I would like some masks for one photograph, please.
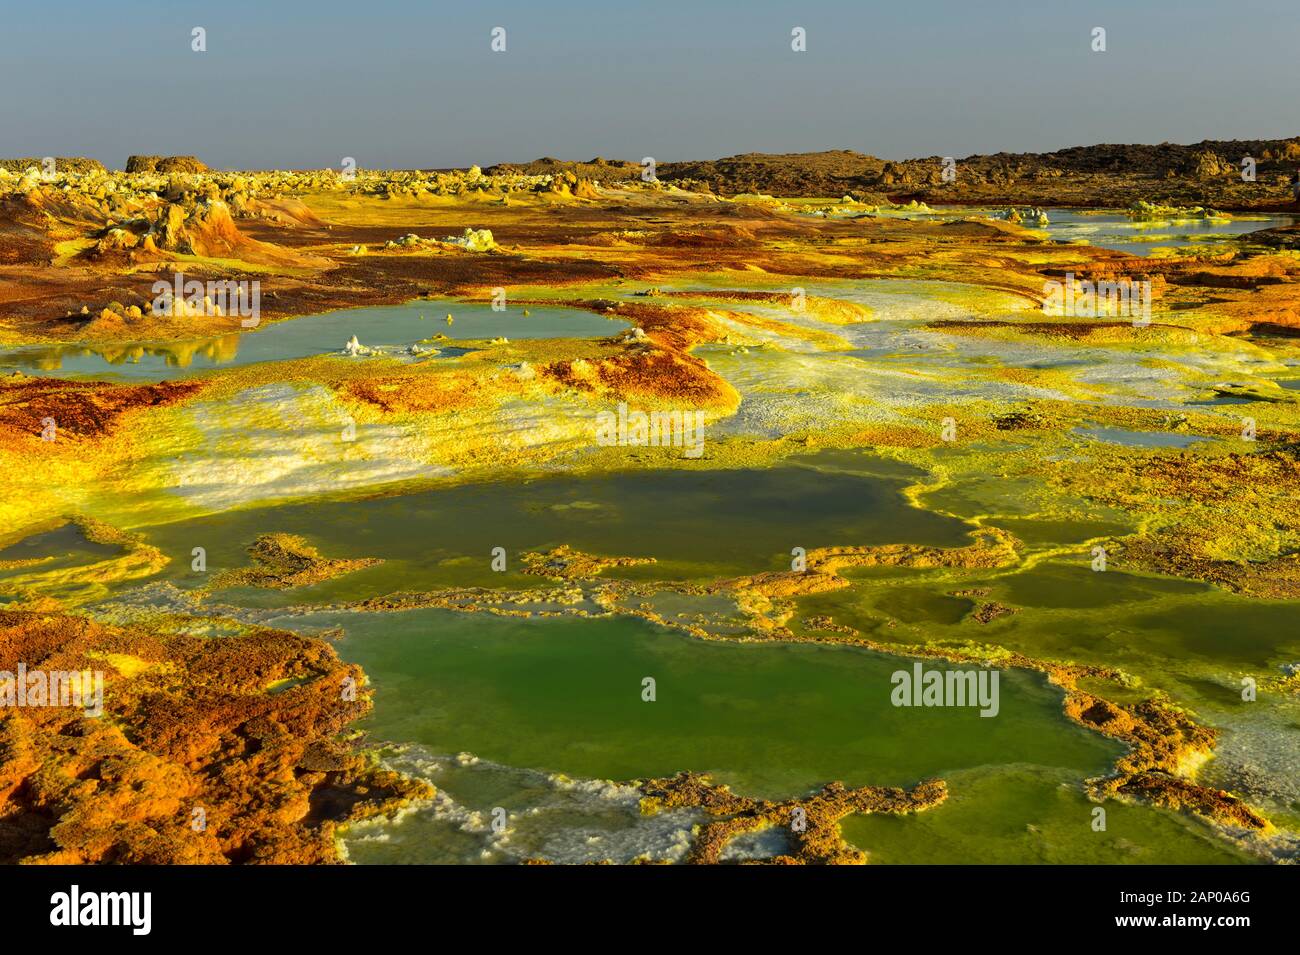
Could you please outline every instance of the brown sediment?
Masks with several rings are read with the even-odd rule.
[[[386,368],[383,375],[365,375],[363,369],[332,370],[326,374],[340,378],[334,387],[347,398],[365,403],[385,413],[424,412],[452,412],[525,392],[532,384],[551,394],[580,393],[600,401],[626,401],[647,409],[667,404],[726,413],[736,409],[741,398],[734,388],[688,351],[700,341],[721,340],[726,335],[704,309],[675,308],[666,316],[661,308],[619,306],[616,317],[629,320],[649,334],[568,343],[568,357],[554,359],[554,349],[541,342],[498,343],[519,360],[516,375],[494,374],[498,366],[486,361],[486,350],[466,357],[469,367],[452,370],[425,363]],[[567,304],[605,313],[606,309],[599,302],[581,301]]]
[[[1019,613],[1019,609],[994,601],[980,602],[977,607],[966,618],[981,624],[987,624],[998,618]]]
[[[1233,795],[1215,788],[1200,785],[1184,777],[1185,765],[1198,762],[1213,750],[1217,733],[1159,696],[1124,707],[1079,690],[1073,683],[1052,679],[1066,688],[1065,713],[1079,724],[1128,743],[1132,750],[1117,761],[1113,777],[1091,781],[1092,792],[1099,797],[1115,794],[1139,797],[1160,806],[1188,811],[1220,824],[1263,832],[1271,828],[1267,820]]]
[[[1300,554],[1289,553],[1263,560],[1245,561],[1204,556],[1203,551],[1207,541],[1192,535],[1175,533],[1157,533],[1149,538],[1127,538],[1114,542],[1113,551],[1122,566],[1128,565],[1173,576],[1204,581],[1241,594],[1268,599],[1295,599],[1300,596]]]
[[[735,794],[727,786],[713,783],[707,775],[685,772],[669,777],[639,782],[642,812],[650,814],[666,809],[701,809],[712,818],[696,828],[686,861],[693,864],[718,864],[727,845],[739,835],[775,827],[787,827],[792,851],[761,861],[776,864],[865,864],[868,854],[845,843],[839,827],[840,820],[851,814],[913,814],[940,804],[948,797],[944,780],[927,780],[908,790],[890,787],[865,787],[849,789],[839,782],[828,783],[821,791],[804,797],[780,801],[761,800]]]
[[[339,734],[371,707],[362,671],[342,662],[324,641],[279,630],[257,629],[236,636],[205,638],[133,627],[117,628],[62,614],[0,611],[0,670],[95,671],[103,672],[103,716],[93,717],[79,707],[30,705],[0,710],[0,861],[51,863],[336,863],[335,831],[337,824],[391,811],[414,799],[432,796],[432,787],[381,769],[339,739]]]
[[[482,396],[482,385],[472,375],[428,375],[414,371],[406,374],[350,379],[342,383],[339,390],[348,397],[374,406],[385,413],[404,412],[448,412],[470,407]]]
[[[302,537],[285,533],[273,533],[260,536],[247,548],[253,564],[249,567],[223,571],[213,578],[207,589],[213,590],[234,587],[247,586],[269,589],[286,590],[323,582],[384,561],[372,558],[350,559],[324,557]]]
[[[596,397],[659,402],[685,402],[696,408],[735,409],[741,398],[730,384],[709,369],[703,362],[684,353],[655,349],[600,359],[567,359],[545,365],[537,369],[540,376],[564,387],[591,394]]]
[[[104,436],[113,430],[128,412],[164,406],[190,398],[204,389],[204,383],[197,381],[171,382],[143,385],[124,385],[31,377],[16,373],[0,379],[0,448],[40,441],[49,420],[53,422],[53,438],[45,443],[58,447],[60,441],[77,441]]]

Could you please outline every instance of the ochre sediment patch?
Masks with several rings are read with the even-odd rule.
[[[58,445],[59,441],[81,443],[108,435],[128,412],[161,407],[190,398],[204,389],[201,381],[167,382],[144,385],[123,385],[31,377],[15,373],[0,379],[0,446],[7,450],[36,450],[30,442],[41,441],[49,420],[53,422],[53,438],[43,443]]]
[[[339,861],[333,836],[337,823],[391,811],[412,800],[433,795],[430,786],[381,769],[339,739],[342,732],[372,706],[359,667],[342,663],[324,641],[277,630],[252,630],[237,636],[214,638],[106,626],[63,614],[0,611],[0,670],[15,672],[20,661],[31,671],[104,671],[103,716],[64,706],[6,707],[0,714],[0,861],[51,863],[318,863]]]
[[[585,359],[563,360],[546,365],[538,369],[540,375],[565,387],[603,399],[651,402],[655,404],[684,403],[693,408],[733,411],[739,403],[739,396],[733,387],[714,373],[702,362],[688,355],[665,350],[648,350],[637,353],[593,360]]]
[[[432,375],[412,373],[350,379],[342,383],[340,390],[349,398],[371,405],[385,413],[406,412],[452,412],[470,407],[483,397],[480,384],[472,375]]]

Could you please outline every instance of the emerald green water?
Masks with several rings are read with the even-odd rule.
[[[540,578],[521,575],[520,555],[566,545],[591,553],[655,558],[655,565],[619,569],[619,576],[647,579],[707,578],[789,568],[792,547],[907,542],[956,547],[967,542],[966,523],[913,508],[899,493],[916,472],[898,466],[884,467],[884,475],[819,470],[811,464],[795,463],[776,468],[732,471],[663,470],[581,478],[554,476],[520,482],[453,487],[397,497],[302,504],[222,513],[204,519],[146,529],[148,539],[177,558],[165,573],[180,586],[197,585],[206,578],[189,572],[192,547],[206,546],[209,572],[246,564],[244,549],[257,536],[272,530],[304,535],[330,557],[383,557],[385,564],[287,595],[271,592],[227,594],[224,598],[262,606],[355,599],[396,590],[425,590],[457,586],[536,587]],[[508,551],[507,571],[491,570],[491,550],[499,545]]]
[[[934,861],[933,826],[948,840],[947,855],[972,854],[972,861],[1037,861],[1034,844],[1005,837],[1035,821],[1059,834],[1056,861],[1096,861],[1089,804],[1081,792],[1081,779],[1105,771],[1122,747],[1064,720],[1060,692],[1032,673],[1003,672],[998,716],[985,719],[969,708],[904,708],[892,706],[890,675],[912,662],[857,649],[784,644],[727,644],[693,640],[632,619],[514,620],[424,610],[382,615],[338,614],[294,619],[297,625],[346,627],[338,652],[364,666],[375,687],[375,713],[361,724],[375,739],[415,744],[426,754],[470,753],[488,765],[430,774],[447,798],[482,814],[499,805],[524,813],[546,786],[517,777],[522,769],[591,780],[628,780],[690,769],[709,773],[743,793],[775,798],[799,795],[837,778],[851,785],[910,785],[937,774],[951,780],[955,811],[940,818],[941,808],[882,829],[877,821],[856,820],[845,830],[887,861]],[[385,828],[379,842],[360,834],[348,847],[354,861],[419,862],[477,855],[481,843],[431,810]],[[1168,862],[1167,841],[1184,861],[1224,861],[1239,857],[1181,819],[1143,807],[1117,809],[1114,825]],[[603,839],[618,843],[637,822],[634,800],[625,799],[611,822],[612,801],[602,815],[590,805],[553,812],[557,826],[596,825],[596,854]],[[656,679],[656,701],[642,700],[642,680]],[[537,829],[532,828],[530,846],[548,844]],[[1042,779],[1073,794],[1056,796]],[[1121,862],[1127,850],[1111,848]]]
[[[1016,766],[960,771],[951,776],[949,801],[924,813],[908,817],[877,815],[849,817],[841,825],[846,840],[869,853],[869,861],[875,864],[1237,864],[1257,861],[1215,837],[1208,827],[1172,812],[1110,801],[1105,804],[1105,830],[1093,829],[1093,805],[1069,774],[1043,767]]]
[[[1018,611],[980,625],[968,618],[953,624],[942,619],[954,582],[940,573],[862,576],[854,589],[800,598],[803,613],[828,614],[886,644],[929,642],[963,646],[972,640],[1046,659],[1119,667],[1137,682],[1127,689],[1105,680],[1092,681],[1086,688],[1118,702],[1135,702],[1157,692],[1166,693],[1220,733],[1213,758],[1198,775],[1199,781],[1237,793],[1279,825],[1300,817],[1300,791],[1294,768],[1300,764],[1300,708],[1291,694],[1263,688],[1300,660],[1300,636],[1293,625],[1300,602],[1263,600],[1227,593],[1196,582],[1091,569],[1086,549],[1073,560],[1059,559],[1004,575],[964,574],[961,588],[985,592],[978,600],[995,600]],[[1172,840],[1133,853],[1132,861],[1167,861],[1156,850],[1163,846],[1169,861],[1184,861],[1185,842]],[[1243,699],[1244,680],[1260,687],[1254,699]],[[1088,841],[1084,861],[1099,847]]]
[[[339,652],[363,666],[376,686],[376,712],[366,727],[382,739],[421,743],[436,752],[467,750],[495,762],[592,778],[619,780],[675,773],[684,769],[706,771],[748,793],[772,797],[797,795],[836,778],[851,784],[906,785],[949,770],[993,763],[1024,762],[1068,768],[1084,775],[1102,771],[1121,750],[1118,746],[1067,722],[1061,714],[1061,694],[1031,674],[1002,673],[1000,712],[986,719],[974,707],[893,707],[891,673],[912,667],[910,662],[856,649],[778,644],[729,644],[694,640],[630,618],[572,621],[483,618],[435,609],[380,615],[341,615],[307,620],[347,628]],[[657,700],[642,701],[642,680],[655,678]]]
[[[66,524],[58,528],[32,535],[0,549],[0,562],[13,561],[40,561],[42,569],[74,566],[80,562],[85,562],[114,555],[121,551],[118,547],[89,540],[75,524]]]
[[[907,786],[936,774],[949,781],[949,802],[918,815],[853,817],[844,822],[845,838],[868,851],[873,862],[1225,863],[1255,861],[1192,820],[1160,809],[1107,802],[1106,832],[1093,831],[1093,805],[1083,794],[1082,779],[1104,771],[1122,748],[1068,722],[1060,714],[1060,693],[1034,674],[1002,673],[1000,714],[988,719],[962,708],[896,708],[889,702],[890,674],[911,661],[853,649],[782,644],[718,644],[672,634],[635,620],[534,621],[470,618],[439,610],[386,615],[337,615],[309,618],[312,625],[347,627],[339,652],[364,666],[375,684],[375,712],[362,726],[378,739],[415,743],[424,754],[469,751],[482,762],[465,768],[429,759],[396,763],[409,771],[436,764],[427,774],[459,808],[481,814],[505,806],[530,852],[577,852],[559,833],[577,828],[585,834],[577,860],[616,856],[625,844],[666,854],[674,839],[637,815],[634,793],[603,791],[578,802],[571,793],[561,805],[543,780],[553,772],[584,780],[627,780],[690,769],[703,771],[747,794],[776,798],[798,795],[829,781]],[[352,859],[362,862],[494,861],[508,849],[491,847],[441,812],[429,811],[384,828],[381,840],[365,829],[346,839]],[[642,678],[656,678],[656,701],[641,700]]]
[[[1214,702],[1222,691],[1207,694],[1196,686],[1217,685],[1239,694],[1239,677],[1250,674],[1260,681],[1277,672],[1280,666],[1300,658],[1300,635],[1292,624],[1300,610],[1298,601],[1263,601],[1224,592],[1198,582],[1112,571],[1092,572],[1088,551],[1081,551],[1073,561],[1058,559],[1003,575],[969,574],[962,577],[961,588],[986,591],[979,599],[999,601],[1020,611],[977,626],[956,618],[952,579],[936,572],[911,573],[897,580],[863,577],[861,587],[800,598],[800,609],[807,614],[827,614],[876,638],[901,643],[918,640],[962,642],[974,638],[1041,658],[1120,666],[1155,687],[1177,692],[1192,702]],[[1300,758],[1300,736],[1294,744]]]

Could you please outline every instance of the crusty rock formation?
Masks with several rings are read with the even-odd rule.
[[[363,675],[357,666],[344,664],[324,641],[279,630],[253,630],[236,636],[206,637],[137,627],[117,628],[58,613],[0,611],[0,671],[16,672],[20,661],[30,670],[102,672],[104,714],[97,717],[71,706],[25,706],[0,709],[0,863],[317,863],[338,861],[333,832],[340,821],[367,817],[432,794],[431,787],[380,769],[339,740],[339,733],[371,707]]]
[[[261,535],[248,549],[253,566],[220,573],[212,582],[211,589],[246,586],[272,589],[291,589],[324,581],[383,562],[372,558],[351,559],[323,557],[318,550],[301,537],[283,533]]]
[[[126,173],[202,173],[208,170],[208,166],[194,156],[175,156],[165,157],[153,155],[132,155],[127,158]]]

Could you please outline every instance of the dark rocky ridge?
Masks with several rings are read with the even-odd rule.
[[[1281,209],[1294,207],[1293,177],[1300,175],[1300,136],[1273,140],[1204,141],[1194,144],[1107,144],[1073,147],[1046,153],[1002,153],[955,158],[955,182],[944,182],[944,157],[936,156],[896,162],[849,150],[781,154],[747,153],[714,160],[658,163],[656,172],[660,181],[719,194],[764,193],[776,196],[838,198],[847,194],[869,201],[883,195],[897,201],[917,200],[934,203],[1066,205],[1122,208],[1140,200],[1231,209]],[[501,165],[488,170],[539,173],[571,171],[580,177],[608,181],[640,175],[640,164],[599,159],[588,162],[566,162],[547,157],[530,163]],[[1255,182],[1242,181],[1242,159],[1255,159]]]

